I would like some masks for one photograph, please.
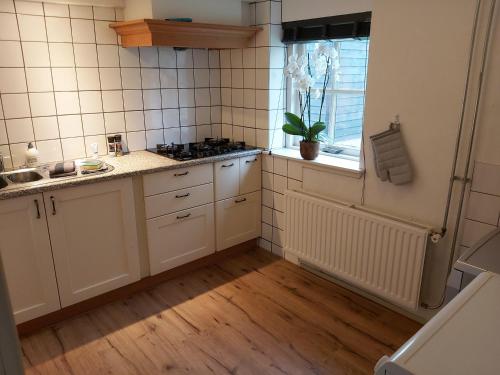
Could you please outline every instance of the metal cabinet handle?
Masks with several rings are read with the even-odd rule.
[[[175,177],[184,176],[189,174],[189,171],[185,171],[187,172],[179,173],[175,173],[174,175]]]
[[[37,213],[37,214],[36,218],[39,219],[41,218],[40,210],[39,205],[38,199],[35,199],[34,201]]]
[[[235,203],[239,203],[244,202],[248,199],[245,198],[239,198],[241,199],[237,199],[236,198]]]
[[[220,167],[224,168],[230,167],[234,166],[234,163],[233,163],[226,165],[224,164]]]
[[[246,160],[245,163],[248,163],[246,164],[256,162],[258,159],[257,158],[253,160]]]
[[[50,198],[52,205],[52,214],[53,216],[56,215],[57,211],[56,212],[55,201],[54,196],[50,196]]]
[[[177,219],[183,219],[188,217],[191,216],[191,213],[188,213],[188,214],[181,216],[177,216]]]
[[[190,196],[190,193],[185,193],[187,194],[179,195],[175,195],[175,198],[182,198]]]

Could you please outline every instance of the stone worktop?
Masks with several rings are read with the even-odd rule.
[[[146,151],[136,151],[120,157],[110,157],[106,156],[99,158],[113,167],[110,171],[102,173],[83,175],[78,174],[77,176],[65,177],[51,179],[45,178],[41,180],[27,183],[11,184],[0,190],[0,200],[12,198],[54,190],[122,178],[158,172],[167,170],[183,168],[208,163],[259,154],[261,153],[261,149],[253,149],[222,155],[185,161],[177,161]]]

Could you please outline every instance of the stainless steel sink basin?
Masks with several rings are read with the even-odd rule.
[[[16,183],[24,183],[36,181],[40,180],[44,177],[42,175],[34,171],[20,171],[22,172],[17,172],[10,174],[7,175],[7,177],[11,182]]]
[[[0,176],[0,189],[7,187],[8,185],[7,181],[6,181],[2,178]]]

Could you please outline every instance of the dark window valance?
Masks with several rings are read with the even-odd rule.
[[[297,43],[318,40],[334,39],[357,38],[369,37],[370,33],[371,17],[371,12],[358,13],[335,16],[296,21],[286,22],[282,23],[283,33],[283,43]]]

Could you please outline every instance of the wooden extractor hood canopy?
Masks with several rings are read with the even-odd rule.
[[[159,46],[186,47],[191,48],[243,48],[248,47],[248,43],[257,31],[262,29],[258,27],[250,27],[188,22],[165,21],[161,20],[145,19],[134,20],[112,23],[108,26],[114,29],[121,38],[121,46],[126,47]]]

